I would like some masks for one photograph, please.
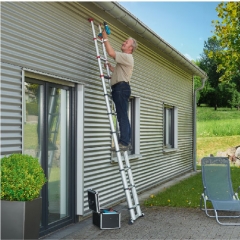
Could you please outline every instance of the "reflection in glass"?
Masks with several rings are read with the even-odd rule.
[[[69,216],[69,209],[68,198],[69,194],[67,186],[68,186],[69,156],[67,144],[69,137],[68,126],[69,128],[69,91],[67,90],[54,87],[44,88],[44,85],[25,81],[25,102],[23,114],[24,122],[24,142],[23,153],[28,154],[39,159],[40,162],[47,164],[47,174],[48,180],[47,184],[48,190],[48,224],[55,222]],[[47,95],[48,104],[46,107],[42,104],[47,100],[42,98]],[[47,114],[47,120],[43,121],[45,119],[44,114]],[[43,130],[47,128],[47,134]]]
[[[41,148],[41,141],[42,135],[40,123],[40,119],[42,106],[42,101],[41,97],[43,92],[43,86],[39,84],[33,83],[25,82],[25,96],[24,94],[25,100],[24,111],[23,115],[24,119],[24,146],[23,153],[26,154],[30,155],[34,157],[39,157],[39,153]]]
[[[67,161],[67,137],[68,133],[67,131],[68,101],[69,95],[67,91],[62,89],[54,88],[49,88],[48,117],[48,185],[49,207],[48,206],[49,213],[49,217],[48,222],[51,223],[61,219],[68,216],[68,191],[67,187],[68,183],[67,172],[68,171],[67,166],[68,166]]]

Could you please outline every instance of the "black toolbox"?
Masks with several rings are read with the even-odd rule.
[[[100,208],[99,197],[98,192],[91,189],[89,189],[88,192],[88,201],[89,207],[92,211],[92,218],[93,224],[97,226],[101,229],[119,229],[121,226],[121,213],[117,212],[118,211],[111,209],[113,208],[107,209],[102,209]]]

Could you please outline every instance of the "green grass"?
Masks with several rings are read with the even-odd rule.
[[[210,137],[227,136],[240,135],[240,127],[238,121],[240,120],[233,119],[222,119],[218,120],[211,120],[200,122],[197,123],[197,137]],[[240,115],[239,118],[240,119]]]
[[[220,108],[216,112],[213,108],[203,107],[197,107],[197,158],[200,163],[201,158],[208,156],[211,154],[216,155],[218,151],[225,151],[229,148],[240,145],[240,128],[239,126],[240,112],[235,109]],[[144,203],[145,206],[160,206],[183,207],[188,207],[195,208],[199,207],[201,194],[203,189],[201,172],[187,179],[182,181],[175,185],[164,190],[156,195],[151,195]],[[237,190],[238,186],[240,186],[240,167],[231,167],[231,176],[234,190]],[[202,169],[198,164],[197,169]]]
[[[214,137],[205,137],[197,138],[197,163],[200,164],[200,160],[204,157],[208,156],[212,153],[215,157],[217,154],[217,152],[224,152],[228,149],[232,147],[234,147],[240,145],[240,135],[236,135],[238,136],[234,136]]]
[[[27,149],[36,149],[38,145],[38,141],[37,128],[37,124],[35,123],[31,123],[33,124],[26,123],[24,126],[24,148]]]
[[[225,108],[218,108],[218,110],[214,110],[214,108],[206,107],[198,107],[197,110],[197,121],[199,122],[211,120],[224,120],[232,119],[239,120],[240,116],[240,111],[238,111],[234,108],[235,109]]]
[[[200,199],[203,188],[202,183],[202,178],[201,172],[195,175],[190,177],[190,178],[184,180],[173,186],[166,189],[162,192],[161,192],[156,195],[151,195],[148,199],[144,201],[144,205],[148,207],[155,206],[162,206],[177,207],[194,208],[198,208],[200,205]],[[231,175],[233,186],[234,191],[236,191],[238,187],[239,185],[240,187],[240,168],[236,167],[231,167]]]
[[[215,157],[218,152],[224,152],[228,149],[235,146],[240,145],[240,128],[239,126],[240,112],[235,109],[224,108],[220,108],[215,111],[214,108],[204,107],[198,107],[197,110],[197,158],[198,164],[202,157],[208,156],[212,153]]]
[[[205,107],[198,107],[197,110],[197,137],[206,137],[227,136],[240,135],[240,129],[238,121],[239,121],[240,117],[240,112],[235,109],[219,108],[216,112],[213,108]]]

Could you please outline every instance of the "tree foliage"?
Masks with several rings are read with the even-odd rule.
[[[200,92],[200,96],[197,98],[198,102],[198,105],[204,103],[217,109],[219,107],[239,107],[240,102],[239,97],[240,94],[238,90],[240,87],[240,82],[238,77],[232,78],[232,82],[223,82],[219,81],[219,80],[223,74],[223,71],[217,71],[217,67],[219,63],[219,59],[213,58],[209,58],[208,54],[211,50],[214,54],[222,49],[221,44],[220,46],[220,41],[215,38],[208,38],[208,41],[205,41],[204,44],[203,54],[201,54],[201,58],[195,63],[208,74],[208,80],[205,84],[204,89]]]
[[[212,50],[208,52],[208,56],[217,60],[218,63],[217,68],[217,72],[223,72],[222,76],[220,77],[220,81],[229,81],[236,77],[240,77],[240,1],[230,2],[220,3],[216,9],[218,13],[218,17],[221,18],[221,21],[218,20],[212,21],[215,26],[215,29],[213,38],[219,40],[221,49],[215,52]]]

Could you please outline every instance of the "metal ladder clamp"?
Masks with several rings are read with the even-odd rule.
[[[93,40],[95,44],[96,51],[99,68],[100,72],[100,76],[102,83],[104,94],[110,125],[115,147],[117,157],[119,166],[119,170],[121,175],[123,186],[125,193],[128,205],[128,209],[130,213],[130,219],[128,223],[133,224],[135,220],[139,217],[143,217],[144,215],[141,210],[136,189],[133,178],[127,150],[123,154],[125,161],[126,167],[124,168],[120,149],[119,148],[117,136],[114,125],[112,115],[116,114],[111,111],[111,107],[110,100],[114,104],[110,96],[109,100],[109,95],[107,91],[105,79],[108,79],[109,86],[111,94],[111,88],[110,79],[111,79],[108,65],[106,65],[107,72],[107,76],[104,76],[101,61],[102,59],[106,64],[108,63],[106,51],[104,44],[103,39],[101,40],[96,37],[94,23],[92,18],[87,19],[91,23],[93,35]],[[99,53],[98,42],[101,43],[103,51],[104,57],[101,57]],[[101,33],[101,25],[97,25],[99,26],[99,30]],[[127,179],[128,175],[129,185]]]

